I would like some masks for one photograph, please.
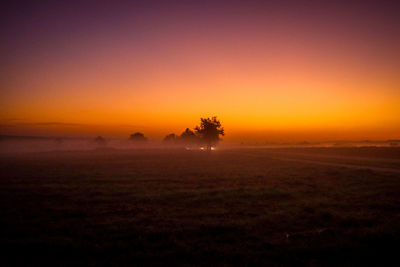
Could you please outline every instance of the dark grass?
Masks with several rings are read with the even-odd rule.
[[[1,156],[0,165],[0,246],[2,265],[237,265],[267,264],[272,265],[346,265],[399,265],[400,213],[400,174],[290,162],[273,159],[269,150],[249,150],[215,151],[211,154],[192,151],[169,150],[128,151],[52,152]],[[395,156],[397,152],[392,149],[388,153]]]

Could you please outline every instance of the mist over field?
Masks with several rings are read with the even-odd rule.
[[[166,142],[162,140],[154,139],[148,140],[144,143],[139,143],[131,142],[128,138],[124,139],[120,138],[105,138],[103,143],[96,142],[96,137],[84,137],[80,138],[72,137],[55,137],[33,136],[3,136],[0,136],[0,153],[38,152],[53,151],[100,150],[127,149],[172,149],[201,150],[204,145],[194,142]],[[368,141],[337,141],[315,142],[309,142],[305,141],[301,142],[262,142],[256,141],[230,142],[222,141],[214,149],[231,149],[250,148],[254,147],[259,148],[267,148],[304,147],[302,148],[311,147],[396,147],[400,146],[400,140],[374,141],[366,140]]]

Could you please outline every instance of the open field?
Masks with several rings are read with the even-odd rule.
[[[400,148],[368,148],[236,149],[217,150],[210,153],[175,149],[74,151],[8,154],[0,154],[0,248],[3,254],[2,264],[11,265],[157,265],[243,265],[260,264],[283,265],[399,265],[400,217]]]

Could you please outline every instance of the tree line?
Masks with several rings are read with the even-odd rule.
[[[225,133],[220,121],[219,121],[215,115],[214,117],[200,118],[200,124],[191,130],[190,128],[186,128],[179,136],[174,133],[171,133],[165,136],[163,140],[164,144],[171,145],[199,146],[204,146],[208,150],[217,145],[220,140],[220,136],[224,136]],[[148,140],[143,133],[137,132],[130,135],[129,141],[136,144],[145,144]],[[106,141],[102,136],[97,136],[94,141],[99,145],[105,145]]]

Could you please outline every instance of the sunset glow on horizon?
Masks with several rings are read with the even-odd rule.
[[[192,128],[198,123],[200,117],[217,115],[225,128],[227,140],[273,140],[286,141],[361,140],[370,139],[377,140],[400,139],[400,22],[398,4],[382,1],[338,1],[335,5],[320,1],[233,1],[229,2],[219,1],[158,1],[120,2],[116,4],[104,0],[85,4],[28,4],[10,7],[3,21],[1,46],[3,62],[0,97],[0,134],[11,135],[74,136],[95,136],[126,137],[134,131],[141,131],[153,138],[161,138],[172,131],[179,135],[186,127]]]

